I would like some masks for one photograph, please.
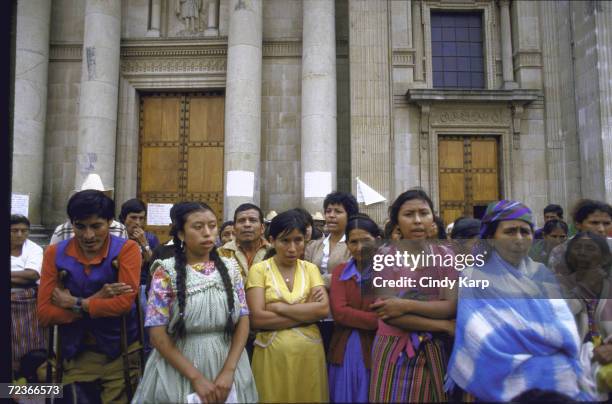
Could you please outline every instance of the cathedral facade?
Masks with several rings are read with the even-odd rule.
[[[389,203],[401,192],[416,185],[428,191],[446,223],[462,215],[478,216],[489,202],[503,198],[523,201],[538,215],[548,203],[557,203],[567,209],[581,196],[612,202],[612,3],[605,1],[427,0],[20,0],[16,1],[15,108],[12,193],[29,194],[30,221],[49,229],[64,221],[66,201],[90,172],[99,173],[105,186],[113,188],[117,204],[137,196],[146,202],[171,203],[187,199],[206,201],[227,220],[237,205],[250,200],[269,212],[302,206],[313,213],[322,210],[323,194],[332,189],[356,192],[357,177],[388,199],[362,208],[380,223],[384,220]]]

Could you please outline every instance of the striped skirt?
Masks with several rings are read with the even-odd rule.
[[[444,379],[448,361],[448,357],[444,342],[436,337],[422,342],[414,357],[410,358],[403,351],[394,363],[392,359],[392,354],[401,337],[393,336],[383,336],[377,335],[374,341],[372,349],[372,364],[369,395],[369,402],[447,402],[447,395],[444,390]]]
[[[48,333],[46,329],[39,326],[37,316],[37,307],[36,288],[27,288],[29,289],[11,290],[11,331],[13,371],[17,372],[20,366],[19,362],[24,355],[32,350],[43,349],[47,349],[47,337]]]

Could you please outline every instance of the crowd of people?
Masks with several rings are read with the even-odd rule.
[[[382,228],[360,210],[354,195],[334,191],[323,200],[324,226],[321,232],[310,213],[298,207],[267,218],[258,206],[246,202],[235,210],[233,220],[221,225],[213,210],[203,201],[178,202],[171,208],[170,240],[164,244],[145,230],[146,205],[135,198],[122,204],[118,221],[114,221],[115,205],[108,191],[99,186],[75,192],[67,204],[68,221],[58,227],[45,251],[27,238],[30,222],[23,216],[11,215],[11,281],[13,366],[15,377],[29,382],[62,381],[65,395],[80,402],[94,396],[103,402],[436,402],[456,401],[607,400],[612,386],[612,304],[608,304],[611,285],[612,207],[605,202],[583,199],[573,206],[570,226],[564,222],[561,206],[551,204],[544,209],[545,226],[536,230],[532,211],[521,202],[503,200],[491,203],[482,218],[461,217],[447,226],[435,214],[433,202],[422,189],[403,191],[390,206],[388,219]],[[372,287],[372,256],[424,253],[437,255],[483,254],[484,265],[459,271],[445,263],[408,268],[393,264],[379,272],[388,280],[417,280],[412,287]],[[449,287],[457,279],[488,282],[489,288]],[[424,278],[438,281],[433,288],[417,281]]]

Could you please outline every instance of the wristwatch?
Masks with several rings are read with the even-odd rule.
[[[81,314],[83,311],[82,302],[82,298],[80,297],[75,298],[77,299],[75,303],[72,307],[71,309],[74,313],[79,314]]]
[[[144,253],[145,251],[150,252],[151,250],[150,246],[148,244],[142,247],[141,248],[141,252]]]

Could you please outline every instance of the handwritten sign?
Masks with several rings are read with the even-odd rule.
[[[11,206],[11,214],[19,214],[28,217],[29,209],[29,195],[25,194],[20,194],[12,193]]]
[[[151,226],[165,226],[171,224],[170,214],[170,210],[173,205],[171,204],[165,204],[149,203],[147,206],[147,224]]]

